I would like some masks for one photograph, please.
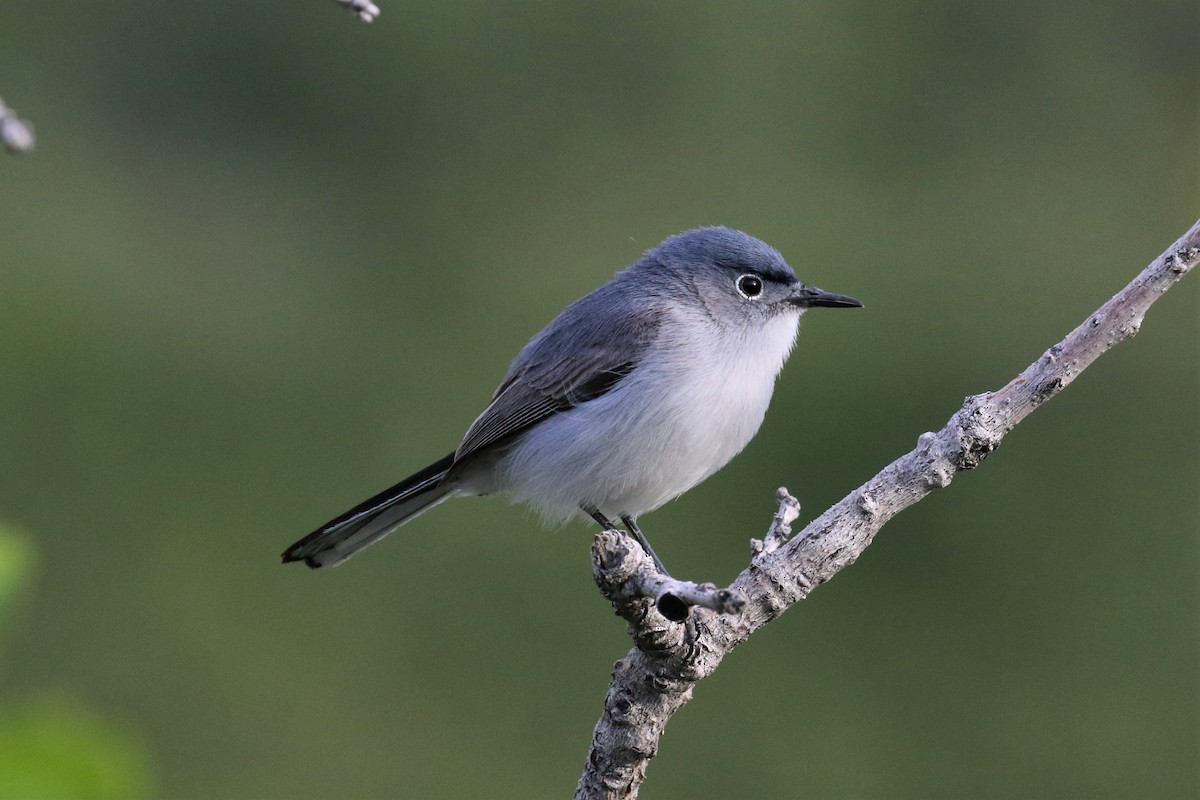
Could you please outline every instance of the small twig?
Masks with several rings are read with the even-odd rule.
[[[649,626],[652,650],[659,648],[660,620],[647,618],[650,604],[667,620],[678,623],[686,619],[692,607],[705,608],[720,614],[739,614],[746,603],[744,594],[711,584],[677,580],[656,570],[653,561],[633,539],[621,530],[609,530],[598,533],[592,548],[593,567],[595,580],[618,614],[630,622],[631,632],[636,641],[644,637],[631,630],[639,626]]]
[[[644,590],[651,590],[656,582],[659,584],[655,602],[660,612],[673,621],[680,621],[686,617],[688,607],[708,608],[719,614],[738,614],[745,607],[746,599],[742,593],[719,587],[711,583],[698,584],[688,581],[681,581],[656,573],[653,577],[644,584]],[[682,603],[682,616],[679,608]]]
[[[798,500],[790,494],[786,488],[782,487],[777,490],[777,498],[779,505],[768,531],[762,540],[752,538],[750,541],[752,560],[775,551],[787,542],[791,534],[791,525],[799,516],[801,506]]]
[[[0,140],[10,153],[20,153],[27,152],[34,147],[34,137],[31,126],[25,121],[20,119],[13,110],[5,105],[2,99],[0,99]]]
[[[381,12],[378,6],[369,0],[334,0],[340,5],[352,11],[363,21],[367,23],[373,22],[375,18],[379,16]]]

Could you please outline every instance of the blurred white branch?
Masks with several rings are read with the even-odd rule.
[[[381,12],[378,6],[369,0],[334,0],[340,5],[354,12],[363,21],[369,23],[373,21]]]
[[[31,128],[28,123],[17,117],[16,113],[5,105],[2,99],[0,99],[0,141],[9,152],[16,153],[26,152],[32,149],[34,145],[34,136]]]
[[[644,570],[620,550],[623,539],[600,533],[592,547],[596,583],[628,623],[635,646],[616,664],[575,798],[619,800],[636,797],[667,721],[689,700],[695,683],[713,672],[732,649],[857,559],[887,521],[937,488],[945,488],[959,471],[975,468],[1024,417],[1059,392],[1110,347],[1136,334],[1150,305],[1200,261],[1200,220],[1189,231],[1084,322],[999,391],[969,397],[941,431],[922,433],[914,450],[893,462],[788,541],[786,527],[795,516],[794,501],[781,489],[777,516],[764,542],[753,541],[751,563],[728,589],[747,600],[743,614],[721,614],[705,608],[694,608],[681,625],[670,622],[659,611],[638,579]],[[644,559],[638,547],[625,547]]]

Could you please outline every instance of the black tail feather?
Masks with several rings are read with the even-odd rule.
[[[452,490],[441,485],[454,460],[454,452],[361,503],[326,523],[286,549],[282,555],[283,563],[302,561],[312,568],[336,564],[384,536],[405,521],[443,499]],[[386,513],[407,501],[411,501],[408,508],[399,509],[393,514]]]

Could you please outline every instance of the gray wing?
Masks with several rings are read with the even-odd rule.
[[[490,404],[471,426],[455,454],[456,464],[531,427],[544,419],[607,393],[635,369],[658,334],[662,315],[655,309],[626,310],[607,302],[599,290],[574,303],[532,340],[516,358]]]

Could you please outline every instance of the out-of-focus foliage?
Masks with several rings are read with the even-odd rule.
[[[143,745],[132,735],[104,719],[78,701],[65,696],[46,696],[18,699],[7,697],[0,700],[0,797],[24,800],[133,800],[151,796],[152,784]],[[16,602],[32,573],[33,555],[27,537],[0,523],[0,651],[4,647]],[[4,678],[3,663],[0,659],[0,681]]]
[[[0,797],[28,800],[135,800],[152,796],[152,783],[147,767],[144,746],[136,737],[98,716],[84,705],[64,698],[39,698],[14,706],[0,705]]]
[[[14,611],[14,606],[19,595],[26,588],[33,570],[33,552],[27,538],[0,522],[0,642],[4,642]]]
[[[1196,3],[1085,2],[501,3],[390,0],[371,26],[324,0],[184,3],[5,0],[0,6],[0,96],[37,128],[34,152],[0,159],[0,514],[33,532],[40,569],[5,644],[0,707],[22,710],[36,697],[63,697],[118,727],[111,749],[145,746],[164,798],[535,797],[570,794],[613,663],[629,643],[590,582],[585,524],[544,532],[527,512],[496,499],[450,502],[341,568],[321,573],[277,564],[281,549],[325,519],[447,452],[484,404],[512,355],[554,313],[668,234],[705,222],[738,226],[778,246],[805,281],[864,299],[864,311],[810,313],[760,436],[727,470],[642,522],[660,554],[680,576],[729,581],[770,519],[774,488],[787,484],[814,516],[945,421],[965,395],[999,387],[1109,297],[1194,221],[1198,212]],[[893,521],[858,563],[737,651],[670,725],[643,794],[649,797],[1195,797],[1198,709],[1198,279],[1191,275],[1152,309],[1142,329],[1024,423],[982,467]]]

